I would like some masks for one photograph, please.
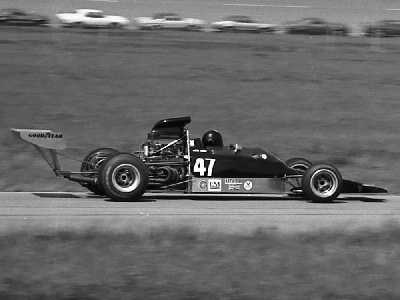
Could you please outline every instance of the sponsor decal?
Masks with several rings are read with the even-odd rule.
[[[203,190],[207,190],[207,182],[205,181],[200,181],[199,184],[200,189]]]
[[[222,183],[221,179],[208,179],[208,191],[213,192],[221,192],[222,190]]]
[[[228,185],[228,190],[231,191],[239,191],[241,190],[240,185]]]
[[[225,184],[229,185],[233,184],[237,185],[241,185],[243,183],[239,180],[241,179],[235,178],[225,178],[224,180]]]
[[[252,181],[248,180],[246,181],[245,181],[243,186],[245,190],[249,191],[250,190],[253,188],[253,184]]]
[[[55,138],[55,139],[59,138],[63,138],[63,135],[60,133],[59,133],[42,132],[38,133],[30,133],[29,132],[28,137],[37,138],[47,138],[51,139]]]
[[[225,177],[224,182],[226,186],[227,184],[229,192],[230,191],[240,191],[242,183],[240,179],[236,178],[226,178]]]

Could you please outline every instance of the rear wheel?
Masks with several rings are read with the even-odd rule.
[[[80,172],[92,172],[99,171],[102,164],[109,158],[119,152],[112,148],[99,148],[92,151],[84,158],[82,162]],[[98,180],[93,184],[84,184],[83,186],[92,192],[98,195],[103,195],[105,194],[104,190],[100,184]],[[96,174],[91,175],[84,175],[82,176],[92,177],[99,176]]]
[[[148,170],[144,163],[137,157],[131,154],[123,153],[116,155],[108,160],[102,165],[99,176],[99,181],[105,192],[105,194],[115,201],[135,201],[139,199],[145,191],[148,181]]]
[[[305,197],[309,199],[313,202],[330,202],[337,198],[340,193],[342,189],[343,183],[342,177],[340,173],[337,168],[331,165],[326,164],[320,165],[311,166],[304,174],[302,180],[302,186]]]

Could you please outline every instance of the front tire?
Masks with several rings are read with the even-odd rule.
[[[343,180],[341,175],[337,168],[331,165],[325,164],[321,165],[315,165],[306,170],[303,176],[302,181],[302,187],[305,197],[313,202],[332,202],[340,193],[342,189],[343,184]]]
[[[131,154],[123,153],[114,156],[104,163],[100,171],[99,177],[99,181],[105,192],[105,194],[115,201],[135,201],[141,198],[147,186],[148,180],[148,170],[144,163],[137,157]]]
[[[295,158],[291,158],[289,159],[285,162],[287,166],[294,169],[298,171],[304,172],[311,167],[312,163],[308,160],[304,158],[296,157]]]

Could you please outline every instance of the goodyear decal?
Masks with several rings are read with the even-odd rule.
[[[44,132],[41,132],[37,133],[30,133],[29,132],[28,137],[35,138],[47,138],[51,139],[55,138],[55,139],[59,138],[63,138],[63,134],[59,133]]]

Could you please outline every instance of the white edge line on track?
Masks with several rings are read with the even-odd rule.
[[[263,7],[282,8],[311,8],[311,6],[305,5],[283,5],[265,4],[259,4],[241,3],[225,3],[222,5],[227,6],[231,6],[250,7]]]

